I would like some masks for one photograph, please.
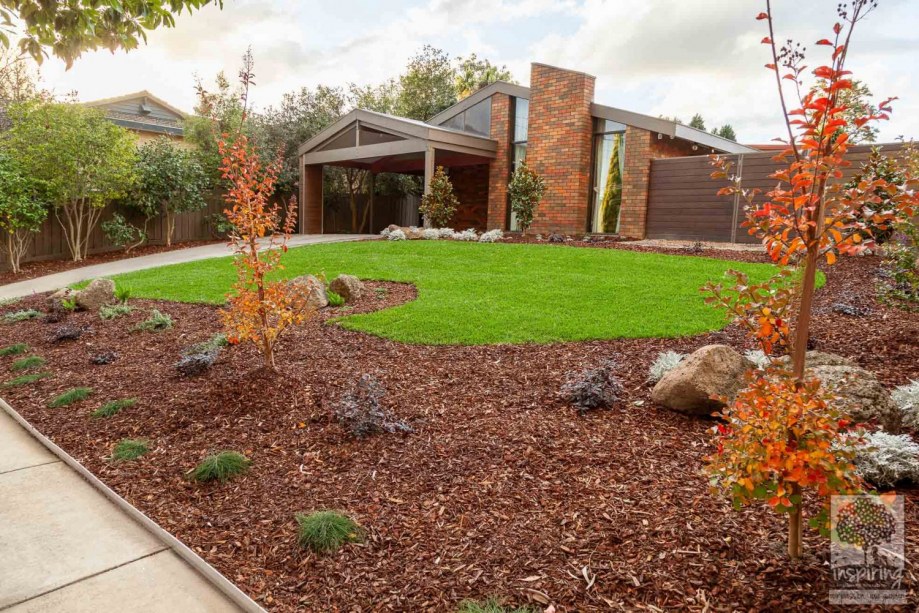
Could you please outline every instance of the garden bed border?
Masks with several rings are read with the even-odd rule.
[[[248,613],[266,613],[264,609],[187,546],[117,494],[81,464],[35,428],[3,399],[0,397],[0,408],[20,425],[34,438],[65,464],[75,471],[87,482],[132,519],[163,543],[202,577],[232,602]]]

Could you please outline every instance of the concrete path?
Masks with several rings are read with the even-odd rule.
[[[83,267],[32,279],[0,286],[0,299],[24,297],[32,294],[56,290],[84,280],[100,277],[108,277],[119,274],[171,264],[207,259],[230,255],[232,251],[223,243],[189,248],[130,258]],[[371,239],[373,235],[335,235],[293,235],[288,244],[291,247],[313,244]]]
[[[0,407],[0,609],[3,613],[42,612],[90,612],[123,610],[153,612],[234,612],[244,610],[184,560],[161,538],[134,519],[42,444]],[[260,610],[254,602],[248,610]]]

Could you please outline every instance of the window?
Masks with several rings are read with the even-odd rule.
[[[488,137],[490,136],[491,120],[491,97],[479,102],[460,113],[442,123],[443,127],[461,130]]]
[[[518,164],[526,160],[528,132],[528,125],[529,103],[528,99],[520,98],[514,98],[513,118],[514,124],[512,140],[511,163],[511,171],[512,173],[517,169]],[[511,231],[519,231],[515,213],[508,207],[509,212],[508,219],[508,229]]]
[[[596,233],[617,233],[619,229],[622,195],[622,179],[624,168],[625,125],[608,120],[597,119],[595,125],[594,148],[594,174],[591,208],[590,231]]]

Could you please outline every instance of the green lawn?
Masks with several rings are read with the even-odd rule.
[[[731,262],[704,258],[641,253],[610,249],[596,249],[514,244],[483,244],[446,241],[367,241],[306,246],[289,250],[284,259],[286,277],[322,272],[330,279],[343,272],[367,279],[410,282],[418,288],[418,300],[404,305],[364,315],[346,316],[338,320],[341,326],[405,342],[432,344],[474,344],[566,341],[626,337],[667,337],[695,334],[723,327],[724,315],[705,305],[698,288],[709,280],[719,279],[730,268],[743,270],[755,281],[765,280],[773,269],[768,265]],[[230,257],[140,271],[115,277],[117,284],[131,288],[132,296],[190,302],[223,303],[235,276]]]

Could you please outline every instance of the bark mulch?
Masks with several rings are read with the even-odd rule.
[[[175,243],[170,246],[162,245],[146,245],[133,249],[129,254],[121,250],[110,251],[91,255],[79,262],[75,262],[69,259],[47,260],[23,263],[21,273],[15,274],[9,269],[0,270],[0,285],[23,281],[80,267],[97,264],[191,247],[201,246],[226,241],[220,240],[204,240]]]
[[[227,348],[209,373],[196,378],[180,378],[173,367],[181,349],[220,330],[218,310],[214,307],[136,300],[133,314],[107,323],[88,313],[72,314],[70,323],[92,327],[76,342],[53,344],[47,339],[58,324],[29,321],[0,328],[3,344],[25,341],[46,359],[54,376],[31,386],[2,390],[2,394],[36,426],[137,507],[192,548],[271,611],[453,611],[460,600],[496,595],[511,603],[554,604],[558,611],[651,610],[828,610],[828,542],[812,533],[806,537],[807,557],[793,565],[784,560],[785,521],[761,506],[733,511],[725,500],[712,495],[700,470],[710,447],[710,421],[690,418],[652,405],[645,379],[649,364],[662,349],[689,351],[714,341],[743,346],[743,335],[736,329],[679,339],[630,339],[546,345],[443,347],[405,345],[342,329],[327,321],[343,311],[335,308],[284,338],[278,357],[281,375],[256,371],[258,360],[249,346]],[[919,376],[919,316],[885,308],[872,298],[877,258],[846,259],[834,268],[817,301],[816,347],[850,356],[894,386]],[[363,373],[373,373],[387,389],[386,406],[415,429],[413,434],[387,434],[353,441],[329,415],[336,398]],[[595,365],[608,356],[616,360],[626,392],[617,408],[580,416],[556,396],[567,373]],[[310,554],[297,547],[295,512],[333,508],[348,513],[367,529],[366,541],[329,555]],[[206,454],[225,449],[242,451],[254,461],[249,473],[225,484],[196,485],[184,477]],[[352,313],[384,308],[414,298],[412,286],[374,282]],[[123,438],[149,438],[153,451],[135,462],[113,463],[107,459],[115,442]],[[175,327],[159,334],[129,331],[153,306],[173,315]],[[919,541],[919,494],[907,490],[907,558],[915,558]],[[51,397],[79,384],[95,389],[90,400],[59,409],[46,408]],[[108,419],[92,419],[88,413],[107,400],[136,397],[138,404]],[[847,317],[831,311],[837,301],[871,308],[870,317]],[[108,349],[119,354],[111,365],[92,366],[89,358]],[[915,573],[910,566],[905,581],[913,608],[918,602]],[[43,304],[35,297],[24,306]]]

